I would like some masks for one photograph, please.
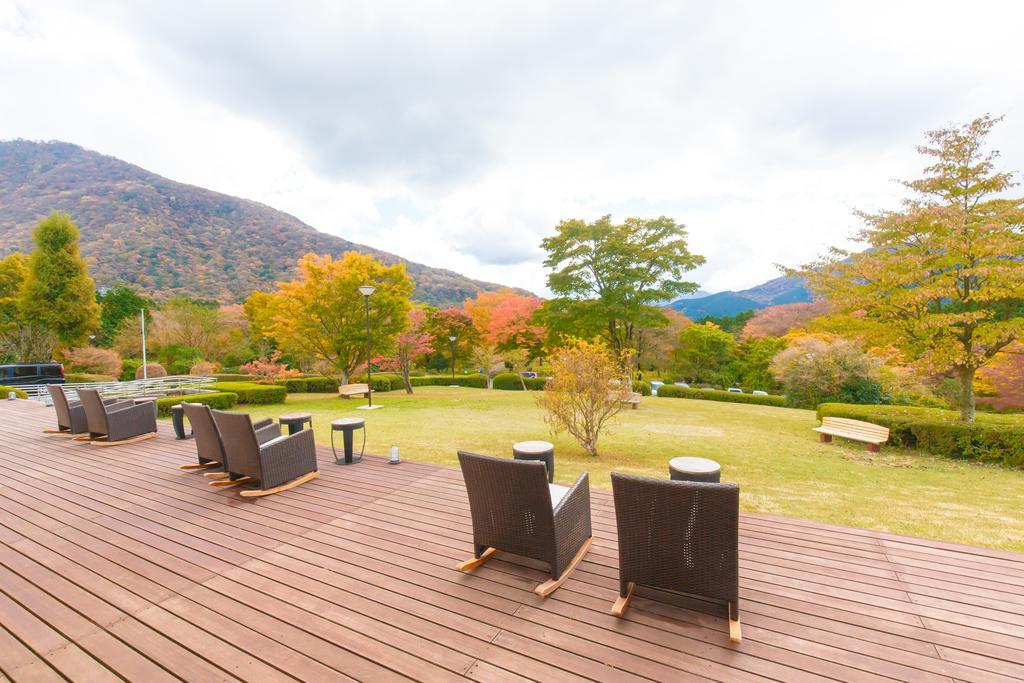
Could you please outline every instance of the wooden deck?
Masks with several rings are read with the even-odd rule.
[[[471,553],[467,502],[458,470],[410,462],[393,467],[374,457],[354,467],[334,466],[329,450],[321,453],[322,475],[312,483],[276,496],[252,500],[207,486],[205,477],[175,469],[195,456],[192,441],[176,442],[165,424],[159,439],[105,450],[40,433],[53,422],[52,410],[36,404],[4,401],[0,411],[0,681],[303,680],[595,680],[962,681],[1024,681],[1024,555],[962,546],[790,519],[745,514],[741,520],[741,612],[744,641],[731,646],[723,616],[637,598],[624,620],[607,614],[617,594],[614,512],[609,494],[593,491],[595,544],[568,583],[545,601],[530,591],[545,575],[534,567],[500,558],[466,576],[452,567]]]

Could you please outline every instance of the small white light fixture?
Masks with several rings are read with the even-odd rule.
[[[400,463],[399,449],[398,445],[393,445],[390,447],[389,460],[389,464],[395,465]]]
[[[371,285],[364,285],[359,287],[358,286],[358,290],[364,297],[368,297],[375,292],[375,287]]]

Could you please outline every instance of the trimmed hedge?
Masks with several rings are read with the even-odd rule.
[[[141,359],[133,358],[122,359],[122,371],[119,380],[122,381],[131,381],[135,379],[138,368],[141,367],[142,363]]]
[[[289,393],[332,393],[337,391],[339,384],[337,380],[333,378],[318,376],[313,377],[291,378],[274,381],[274,384],[285,387]]]
[[[372,392],[387,392],[393,390],[401,389],[403,385],[401,377],[397,374],[385,373],[373,373],[370,385]],[[350,383],[367,383],[367,377],[364,375],[350,378]]]
[[[523,378],[520,381],[520,376],[515,373],[500,373],[493,378],[493,389],[506,390],[522,391],[524,382],[527,390],[543,390],[547,382],[547,378],[538,377],[536,378]]]
[[[746,394],[709,389],[700,389],[683,387],[672,385],[664,385],[659,388],[658,397],[683,398],[735,403],[762,405],[777,407],[785,407],[785,397],[776,395],[760,395]]]
[[[646,381],[640,380],[636,380],[638,381],[633,381],[632,386],[634,391],[639,393],[643,396],[652,396],[652,388],[650,383]]]
[[[12,391],[16,393],[17,398],[24,399],[28,399],[28,394],[24,390],[14,387],[0,385],[0,394],[1,392],[4,399],[6,399],[7,395]]]
[[[83,373],[65,373],[65,379],[67,383],[83,383],[106,382],[113,382],[118,380],[115,377],[106,375]]]
[[[172,414],[172,407],[183,402],[200,403],[215,409],[229,409],[238,403],[238,395],[233,392],[216,392],[218,393],[201,394],[162,398],[156,401],[159,416],[167,417]]]
[[[249,382],[217,382],[212,386],[219,391],[231,392],[237,394],[237,403],[242,404],[265,404],[284,403],[288,392],[285,386],[260,384]]]
[[[477,373],[476,374],[456,375],[454,379],[449,375],[441,375],[417,377],[410,377],[411,386],[441,386],[456,385],[465,387],[480,388],[487,388],[487,379],[485,375]],[[398,387],[401,387],[401,380],[399,379]]]
[[[901,406],[884,406],[826,403],[819,406],[817,413],[819,420],[825,416],[854,419],[884,426],[890,429],[890,444],[897,447],[915,448],[935,455],[993,463],[1019,468],[1024,467],[1024,417],[978,413],[974,423],[961,423],[957,412],[950,410]]]
[[[255,379],[253,375],[236,373],[212,373],[210,376],[219,381],[226,381],[230,382],[234,381],[251,382]]]

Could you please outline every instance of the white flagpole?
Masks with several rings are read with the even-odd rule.
[[[146,346],[145,314],[145,308],[141,309],[141,322],[142,344],[143,377],[144,381],[148,379],[147,357]]]

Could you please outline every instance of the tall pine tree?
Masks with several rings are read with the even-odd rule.
[[[96,301],[94,280],[88,275],[87,264],[80,254],[78,240],[80,232],[68,214],[55,212],[39,224],[33,234],[36,247],[29,260],[29,271],[19,302],[19,311],[25,322],[42,326],[52,331],[63,346],[83,346],[90,336],[99,326],[99,306]]]

